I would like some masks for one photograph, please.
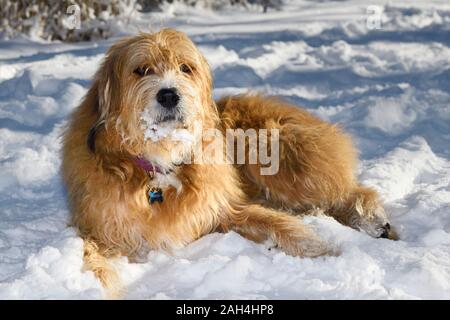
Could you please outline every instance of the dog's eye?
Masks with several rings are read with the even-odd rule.
[[[149,75],[154,74],[154,70],[148,66],[142,66],[137,68],[132,72],[142,77],[145,76]]]
[[[180,71],[184,73],[190,74],[192,73],[192,69],[189,65],[185,64],[181,64],[180,67]]]

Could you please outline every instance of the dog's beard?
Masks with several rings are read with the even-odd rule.
[[[186,105],[181,104],[177,106],[178,110],[167,113],[166,110],[158,110],[158,107],[154,108],[146,108],[142,111],[140,119],[141,121],[141,128],[144,140],[149,152],[148,158],[163,167],[169,167],[173,165],[180,165],[184,163],[190,163],[193,152],[199,142],[201,144],[202,134],[202,121],[198,120],[193,112],[185,112]]]
[[[145,141],[150,140],[153,142],[156,142],[164,138],[170,137],[177,130],[185,130],[187,127],[186,121],[187,119],[186,115],[182,111],[182,109],[177,107],[176,110],[165,110],[158,106],[155,108],[146,108],[141,112],[140,117],[141,128],[143,131]]]
[[[171,121],[176,122],[184,126],[185,116],[182,111],[178,108],[177,107],[175,111],[169,110],[171,111],[162,110],[158,113],[153,122],[153,124],[157,125],[162,124],[162,123]]]

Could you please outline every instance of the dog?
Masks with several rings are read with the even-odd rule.
[[[318,207],[342,223],[377,238],[394,237],[377,192],[358,183],[355,176],[356,152],[349,137],[337,126],[322,121],[303,110],[275,98],[252,95],[245,95],[223,98],[216,103],[212,96],[212,76],[207,61],[194,44],[184,33],[171,29],[163,29],[158,32],[141,34],[118,41],[108,51],[85,97],[72,114],[63,138],[62,157],[62,174],[66,189],[72,224],[84,240],[84,266],[95,273],[105,287],[112,292],[120,291],[120,280],[110,261],[113,257],[126,256],[137,261],[150,250],[169,250],[182,247],[211,232],[226,232],[232,230],[253,241],[260,242],[268,239],[290,256],[315,257],[331,253],[330,247],[296,217]],[[234,164],[229,162],[192,162],[192,150],[212,146],[194,128],[199,122],[204,130],[214,129],[224,138],[229,129],[276,129],[279,134],[279,167],[276,174],[267,175],[260,174],[265,165],[260,161],[250,164]],[[186,138],[174,139],[176,132],[189,133]]]

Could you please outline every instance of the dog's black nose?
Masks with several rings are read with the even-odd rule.
[[[180,99],[179,95],[177,93],[175,88],[163,88],[157,93],[156,98],[159,103],[165,108],[170,109],[176,106],[178,103]]]

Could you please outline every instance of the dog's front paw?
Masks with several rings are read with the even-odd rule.
[[[383,227],[383,228],[382,232],[379,237],[382,238],[386,238],[392,240],[399,240],[399,238],[398,234],[396,230],[390,223],[386,223]]]
[[[379,206],[370,212],[362,212],[358,211],[352,214],[349,220],[349,226],[358,230],[362,231],[375,238],[384,238],[394,240],[398,240],[398,236],[397,233],[390,223],[384,210],[381,206]]]

